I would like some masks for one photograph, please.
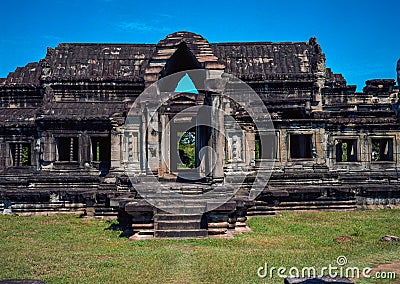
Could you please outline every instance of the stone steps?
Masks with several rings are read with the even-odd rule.
[[[185,222],[198,221],[199,217],[198,215],[188,214],[177,214],[161,213],[157,213],[154,219],[159,222],[168,221],[180,221]]]
[[[250,210],[249,208],[248,215],[251,216],[262,216],[275,215],[276,213],[276,211],[268,209],[255,209],[251,208]]]
[[[262,201],[256,201],[256,204],[248,210],[248,216],[263,215],[273,215],[281,211],[306,211],[310,210],[327,211],[353,211],[357,209],[356,200],[354,199],[339,200],[331,199],[327,199],[323,200],[319,200],[297,201],[288,201],[282,202],[276,205],[272,205]]]
[[[171,212],[178,215],[195,215],[199,213],[200,212],[205,212],[206,206],[204,205],[200,205],[196,204],[188,206],[187,204],[184,205],[180,207],[176,206],[163,206],[161,207],[163,211],[168,213]]]
[[[140,240],[153,239],[154,237],[154,230],[150,229],[143,229],[137,232],[128,239],[132,240]]]
[[[207,230],[202,228],[201,222],[202,218],[202,215],[197,215],[185,213],[181,214],[176,214],[166,213],[162,211],[157,211],[154,217],[154,236],[157,238],[198,238],[207,237]],[[187,212],[186,211],[191,208],[180,208],[179,211]]]
[[[118,209],[113,207],[95,207],[93,216],[94,218],[117,219],[118,215]]]
[[[200,222],[184,222],[177,220],[175,221],[159,221],[156,223],[157,231],[164,230],[196,230],[201,229]]]
[[[199,195],[203,194],[203,190],[199,189],[192,190],[186,189],[187,190],[183,189],[171,189],[171,191],[184,195]]]
[[[59,202],[52,203],[13,203],[9,206],[8,211],[13,214],[16,214],[21,216],[40,215],[53,215],[57,214],[66,213],[83,214],[85,211],[85,204],[81,203]]]
[[[207,230],[203,229],[196,229],[188,230],[190,229],[184,230],[176,229],[178,230],[156,230],[154,234],[155,238],[166,238],[177,239],[198,238],[203,238],[208,236],[208,234]]]
[[[328,199],[330,200],[325,200],[305,201],[298,201],[294,202],[288,201],[290,202],[283,202],[279,203],[279,206],[298,206],[317,205],[354,205],[356,204],[356,200],[355,199],[345,200],[334,200]]]

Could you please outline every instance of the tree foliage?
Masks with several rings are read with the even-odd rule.
[[[195,133],[190,131],[184,132],[179,141],[178,149],[180,158],[184,166],[188,168],[194,168],[196,167],[195,154]]]

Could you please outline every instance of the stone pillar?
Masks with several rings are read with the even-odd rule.
[[[85,130],[83,133],[79,135],[79,141],[80,161],[80,165],[83,166],[86,162],[90,162],[92,160],[91,153],[91,144],[90,137]]]
[[[287,165],[288,161],[288,152],[289,138],[286,129],[280,129],[280,134],[279,144],[277,149],[280,151],[280,156],[279,154],[280,160],[280,161],[282,164],[283,165]]]
[[[147,149],[148,167],[151,172],[155,174],[158,174],[159,168],[159,153],[160,149],[159,144],[159,134],[158,130],[160,127],[159,122],[158,113],[148,113],[147,118],[150,123],[147,133],[147,139],[146,143],[147,145]]]
[[[245,136],[243,147],[245,151],[245,161],[246,165],[250,165],[255,159],[255,134],[254,132],[246,131]]]
[[[369,144],[370,140],[366,133],[362,132],[360,132],[359,136],[360,148],[359,146],[360,152],[360,161],[364,168],[370,168],[371,158],[371,148]]]
[[[4,169],[6,164],[6,147],[5,147],[6,145],[4,139],[5,138],[0,138],[0,169]]]
[[[140,142],[141,170],[142,173],[146,175],[148,167],[147,147],[147,107],[143,112],[141,118],[141,128],[140,133],[141,135]]]
[[[120,125],[113,125],[113,127],[111,131],[111,169],[116,170],[123,170],[122,165],[122,156],[121,158],[122,152],[122,140],[123,130],[122,130]]]
[[[125,127],[123,131],[123,145],[121,155],[122,159],[124,163],[124,168],[138,175],[141,171],[141,151],[142,153],[141,144],[141,135],[142,119],[140,115],[130,115],[126,120]]]
[[[5,166],[6,168],[12,166],[12,161],[10,145],[11,144],[7,143],[5,145]]]
[[[393,158],[396,163],[396,168],[398,168],[400,164],[400,147],[399,143],[396,142],[399,141],[400,141],[400,135],[397,131],[395,134],[394,132],[394,138],[395,140],[393,142]]]
[[[199,177],[206,177],[211,176],[211,167],[210,169],[211,161],[210,162],[211,157],[209,151],[205,149],[210,149],[207,147],[213,145],[208,143],[210,143],[211,128],[209,127],[211,124],[211,114],[210,109],[207,105],[207,107],[201,108],[196,118],[196,166],[199,170]]]
[[[211,138],[212,140],[210,144],[214,146],[212,147],[216,153],[215,160],[213,159],[212,163],[214,166],[212,176],[214,181],[218,182],[222,182],[224,178],[224,173],[223,169],[224,161],[225,146],[224,135],[224,117],[222,111],[222,97],[218,94],[212,94],[212,109],[211,120],[213,125]]]
[[[323,128],[318,128],[315,133],[315,150],[317,155],[316,160],[317,164],[326,164],[326,145],[325,147],[327,141],[323,138],[325,138],[324,132],[325,132]]]
[[[40,170],[40,155],[41,145],[41,141],[42,140],[33,138],[33,142],[31,144],[32,153],[31,154],[32,162],[32,166],[34,166],[36,170]]]
[[[51,134],[52,133],[44,133],[43,138],[43,139],[42,160],[47,163],[50,163],[55,161],[56,159],[56,145],[55,140]]]
[[[169,160],[170,154],[170,130],[168,125],[167,127],[169,120],[168,115],[160,115],[161,128],[161,132],[159,132],[160,138],[159,136],[160,144],[160,151],[159,155],[160,159],[160,170],[159,175],[162,176],[170,171],[170,158]]]
[[[130,132],[131,141],[132,145],[132,161],[135,162],[139,162],[139,132],[135,131],[137,132]]]

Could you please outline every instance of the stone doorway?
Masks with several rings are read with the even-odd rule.
[[[205,167],[208,157],[204,151],[204,147],[208,146],[208,130],[206,126],[196,125],[196,117],[187,117],[188,122],[184,123],[176,122],[170,124],[169,135],[169,144],[170,148],[169,151],[170,155],[169,160],[170,168],[170,172],[177,177],[177,181],[186,182],[201,182],[206,178],[207,172]]]

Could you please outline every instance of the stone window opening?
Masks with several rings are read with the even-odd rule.
[[[290,134],[290,142],[289,140],[290,146],[290,158],[295,159],[309,159],[313,158],[313,151],[315,151],[313,148],[312,138],[312,134]]]
[[[59,137],[57,138],[56,138],[58,157],[58,161],[67,162],[77,162],[78,160],[78,153],[79,147],[78,138],[76,137]]]
[[[32,164],[31,153],[32,155],[31,148],[31,144],[29,143],[11,143],[9,144],[10,150],[10,157],[11,167],[16,167],[23,166],[21,167],[27,166],[31,166]]]
[[[393,139],[391,138],[373,138],[375,139],[371,139],[372,148],[371,155],[371,160],[374,161],[393,161]]]
[[[256,160],[265,159],[277,159],[277,153],[278,137],[276,133],[272,134],[262,134],[264,135],[256,134],[255,137],[255,158]]]
[[[101,175],[106,175],[109,171],[111,164],[111,144],[110,137],[91,137],[91,160],[95,165],[95,167],[99,169],[101,171]]]
[[[357,139],[340,139],[336,141],[336,162],[356,162],[358,161],[357,156]]]
[[[110,138],[108,137],[91,137],[92,155],[92,161],[95,162],[109,162],[111,158],[111,147]]]
[[[261,151],[262,151],[261,148],[261,140],[258,134],[255,138],[255,159],[257,160],[261,159],[262,154]]]

